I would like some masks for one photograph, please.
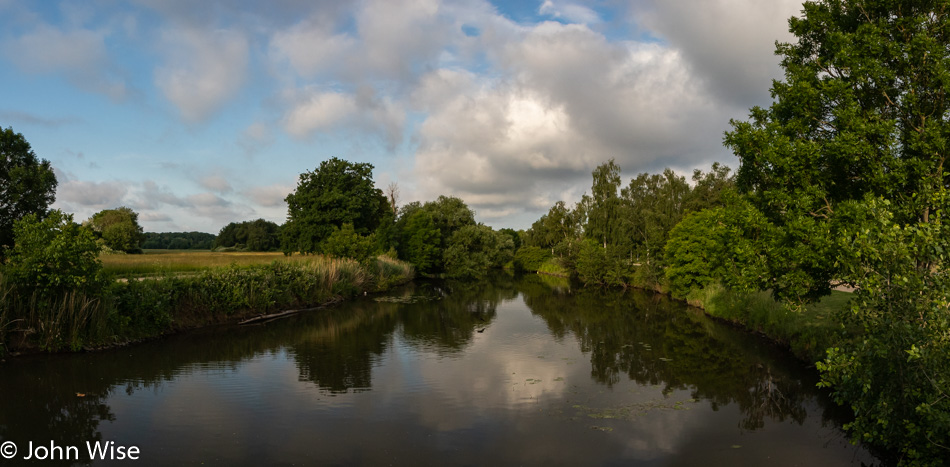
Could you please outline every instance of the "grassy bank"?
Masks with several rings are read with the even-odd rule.
[[[72,293],[51,297],[20,291],[0,277],[0,341],[6,351],[40,350],[54,351],[107,346],[153,337],[183,329],[238,320],[245,317],[281,310],[310,307],[368,292],[384,290],[412,279],[414,271],[407,263],[383,257],[362,264],[353,260],[328,258],[321,256],[307,256],[261,264],[233,263],[226,266],[208,266],[183,276],[180,270],[164,270],[142,279],[122,281],[110,280],[101,292],[94,294]],[[211,256],[191,252],[193,263]]]
[[[834,317],[835,313],[847,308],[852,294],[845,292],[835,291],[818,302],[804,307],[799,310],[792,310],[773,299],[770,293],[762,291],[752,292],[740,292],[727,289],[715,282],[701,290],[695,290],[685,299],[690,304],[703,309],[710,316],[729,321],[765,336],[776,342],[786,346],[799,358],[811,364],[824,359],[828,348],[832,347],[841,336],[842,326]]]

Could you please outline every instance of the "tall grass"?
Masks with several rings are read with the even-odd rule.
[[[13,338],[13,346],[17,347],[27,342],[44,350],[56,350],[66,348],[77,350],[90,338],[98,338],[105,332],[107,324],[107,310],[100,297],[91,296],[82,292],[74,291],[51,295],[45,295],[36,291],[22,292],[11,284],[0,273],[0,344],[6,345]]]
[[[43,350],[77,349],[85,345],[96,346],[156,336],[180,329],[200,326],[280,310],[310,307],[371,291],[381,290],[412,279],[414,270],[408,264],[387,258],[370,260],[363,264],[351,259],[310,256],[289,261],[277,260],[262,265],[233,263],[227,266],[206,267],[191,274],[182,275],[179,270],[137,279],[111,282],[99,297],[70,292],[60,297],[22,296],[0,278],[0,297],[4,298],[0,308],[0,342],[14,348],[39,348]]]
[[[539,274],[543,274],[565,278],[571,277],[571,271],[561,265],[559,260],[556,258],[549,258],[541,264],[537,271]]]
[[[745,327],[769,336],[773,340],[788,345],[794,354],[803,360],[812,363],[824,359],[826,349],[832,346],[840,336],[841,327],[832,317],[833,313],[847,307],[851,297],[850,293],[835,291],[818,302],[804,307],[799,310],[793,310],[774,300],[769,292],[762,291],[746,292],[731,290],[716,282],[700,290],[693,290],[686,299],[690,304],[703,308],[707,314],[741,324]]]

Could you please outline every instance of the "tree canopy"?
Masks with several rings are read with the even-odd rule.
[[[277,251],[280,245],[280,228],[276,223],[260,219],[252,221],[236,222],[230,223],[221,229],[214,241],[214,247],[238,248],[250,251]]]
[[[130,253],[140,252],[145,239],[143,229],[138,222],[138,214],[128,207],[120,207],[115,209],[103,210],[93,215],[86,223],[108,249]]]
[[[300,174],[296,190],[287,196],[288,218],[282,232],[281,249],[288,254],[297,251],[304,253],[320,252],[321,243],[333,233],[334,227],[341,228],[345,224],[352,224],[355,234],[367,236],[376,229],[384,215],[391,207],[382,191],[375,187],[372,176],[373,165],[368,163],[354,163],[336,158],[323,161],[315,171]]]
[[[802,16],[788,21],[796,41],[777,45],[786,77],[772,86],[773,102],[768,108],[752,108],[749,121],[735,122],[724,140],[741,160],[736,182],[772,226],[767,243],[768,285],[780,299],[801,301],[825,295],[836,280],[858,286],[850,309],[838,316],[845,327],[861,334],[857,339],[843,339],[820,365],[823,385],[833,387],[837,401],[851,405],[856,419],[847,426],[855,437],[895,452],[916,465],[941,465],[950,453],[946,440],[950,429],[950,340],[948,336],[950,292],[946,213],[950,206],[950,173],[946,167],[950,139],[950,9],[944,1],[857,0],[806,1]]]
[[[47,209],[54,201],[57,181],[49,161],[38,159],[27,140],[19,133],[15,133],[12,128],[0,129],[0,257],[4,254],[3,247],[10,248],[13,244],[13,226],[16,221],[30,214],[35,214],[41,218],[47,213]]]

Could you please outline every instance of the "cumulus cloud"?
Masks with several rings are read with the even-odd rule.
[[[205,120],[226,104],[239,90],[244,83],[249,61],[248,42],[244,35],[238,31],[221,29],[209,31],[195,28],[174,28],[163,31],[162,45],[167,56],[167,63],[156,70],[155,82],[165,95],[178,109],[182,117],[189,122],[197,122]]]
[[[78,28],[66,30],[57,28],[41,22],[34,29],[19,36],[5,41],[0,46],[0,53],[22,70],[28,73],[42,74],[51,73],[61,73],[74,85],[86,91],[104,94],[114,99],[122,99],[127,93],[125,82],[116,73],[109,59],[105,41],[107,34],[106,30],[93,30]]]
[[[286,60],[298,74],[307,77],[313,77],[321,73],[326,73],[338,68],[352,58],[357,41],[348,33],[333,34],[333,25],[322,21],[307,20],[295,25],[287,30],[277,31],[271,41],[270,47],[274,58],[278,60]]]
[[[314,134],[347,129],[356,129],[380,135],[390,147],[400,144],[405,120],[405,112],[389,97],[378,97],[373,89],[367,86],[362,86],[353,94],[334,91],[322,91],[315,89],[307,89],[292,93],[288,98],[291,103],[290,108],[283,120],[283,126],[288,133],[297,138],[306,138]]]
[[[56,202],[63,206],[68,206],[70,210],[81,211],[109,209],[121,206],[128,191],[125,184],[117,181],[95,182],[77,180],[69,176],[63,177],[61,173],[57,173],[60,182],[56,194]]]
[[[788,42],[793,38],[788,31],[788,19],[801,13],[803,3],[799,0],[760,1],[756,0],[707,0],[700,2],[688,0],[651,0],[634,9],[634,21],[669,42],[670,46],[680,51],[693,68],[694,75],[708,84],[710,94],[718,97],[723,103],[732,104],[744,109],[769,99],[768,88],[771,79],[780,77],[779,59],[774,55],[776,41]]]
[[[575,199],[590,185],[590,171],[597,165],[613,157],[629,173],[673,165],[690,165],[710,152],[718,152],[724,121],[718,118],[715,102],[705,94],[678,51],[656,44],[631,42],[611,43],[602,35],[583,25],[548,22],[524,30],[521,40],[509,42],[497,54],[499,64],[507,73],[506,79],[487,79],[476,74],[442,69],[425,76],[413,99],[429,115],[420,126],[416,168],[421,183],[430,197],[444,192],[458,195],[472,204],[483,217],[502,217],[544,209],[565,196]]]

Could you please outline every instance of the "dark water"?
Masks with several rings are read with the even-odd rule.
[[[816,391],[814,374],[758,339],[712,321],[678,303],[646,293],[607,293],[571,289],[566,283],[531,275],[520,279],[501,276],[480,284],[420,283],[386,297],[358,301],[257,326],[216,328],[103,353],[8,359],[0,368],[0,441],[16,443],[18,453],[4,465],[71,465],[73,460],[24,461],[31,442],[41,455],[88,457],[87,441],[137,447],[139,460],[114,462],[121,465],[698,465],[838,466],[877,462],[864,449],[847,444],[837,409]]]

